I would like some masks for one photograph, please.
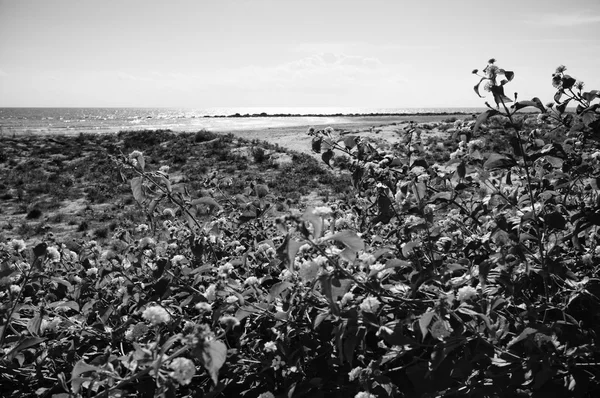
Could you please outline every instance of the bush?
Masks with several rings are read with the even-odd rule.
[[[274,195],[262,179],[249,182],[240,194],[229,196],[221,188],[245,181],[226,181],[216,172],[206,177],[198,194],[172,184],[162,171],[139,167],[145,160],[141,152],[122,160],[121,170],[147,223],[115,229],[114,240],[104,247],[96,241],[84,242],[77,253],[48,235],[42,243],[28,247],[17,239],[1,244],[2,324],[0,339],[3,384],[11,396],[35,396],[47,393],[77,396],[269,396],[460,396],[483,397],[546,396],[593,397],[600,392],[598,376],[600,321],[600,248],[600,196],[596,176],[600,174],[600,145],[597,141],[600,91],[586,92],[561,66],[553,76],[556,103],[546,107],[536,98],[510,104],[503,90],[515,75],[490,61],[479,77],[498,105],[485,111],[455,144],[447,164],[429,164],[417,124],[407,127],[405,144],[384,152],[373,143],[340,141],[334,129],[311,130],[312,146],[327,164],[339,153],[352,158],[343,174],[354,191],[352,197],[274,218]],[[299,154],[292,178],[298,192],[316,178],[327,179],[329,173]],[[502,152],[490,152],[486,120],[495,116],[501,117],[507,144]],[[540,133],[523,130],[515,114],[525,107],[540,109]],[[567,137],[563,143],[545,140],[559,127]],[[580,105],[575,116],[564,113],[568,102]]]

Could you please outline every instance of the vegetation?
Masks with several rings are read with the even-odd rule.
[[[490,59],[474,91],[483,85],[497,104],[472,121],[455,121],[450,138],[435,147],[446,148],[447,162],[433,163],[443,156],[422,138],[420,127],[411,124],[401,145],[385,149],[352,135],[341,135],[332,129],[310,131],[312,147],[326,165],[342,165],[355,194],[301,211],[293,208],[280,215],[273,208],[288,205],[272,192],[280,182],[236,179],[207,165],[199,180],[188,158],[180,159],[168,132],[153,135],[147,146],[137,146],[149,137],[120,135],[119,171],[145,217],[144,223],[115,228],[110,246],[91,240],[70,247],[50,237],[30,248],[19,238],[5,242],[1,249],[2,321],[0,336],[2,383],[15,396],[226,396],[271,397],[312,396],[398,397],[445,396],[500,397],[591,397],[599,394],[599,340],[600,188],[596,177],[600,174],[600,91],[588,91],[559,66],[551,82],[558,89],[552,104],[545,105],[537,98],[525,101],[508,98],[503,91],[515,74],[499,68]],[[234,163],[239,155],[225,148],[223,140],[201,140],[220,161]],[[173,169],[155,161],[163,147],[171,145]],[[301,175],[333,178],[306,161]],[[535,118],[521,112],[527,107],[539,110]],[[574,113],[566,112],[566,104],[578,104]],[[294,176],[297,188],[305,183]],[[116,181],[110,189],[123,189]]]

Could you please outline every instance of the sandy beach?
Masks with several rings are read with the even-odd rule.
[[[420,115],[398,116],[383,116],[343,118],[326,118],[330,120],[319,120],[319,118],[312,124],[278,127],[269,127],[246,129],[222,130],[212,130],[216,132],[227,132],[243,138],[262,140],[273,144],[277,144],[287,149],[305,153],[311,153],[311,137],[307,135],[308,128],[322,129],[331,127],[342,134],[348,134],[386,141],[391,144],[398,142],[404,129],[412,122],[418,125],[425,124],[434,125],[428,134],[434,135],[439,133],[436,124],[448,119],[471,119],[471,115],[459,114],[446,114],[444,115]]]

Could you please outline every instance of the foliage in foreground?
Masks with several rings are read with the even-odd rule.
[[[66,396],[379,396],[471,396],[475,397],[552,396],[593,396],[600,391],[598,342],[600,282],[596,277],[600,260],[600,196],[598,192],[600,123],[598,91],[582,92],[583,85],[558,68],[552,80],[557,91],[553,104],[545,105],[538,99],[513,102],[503,91],[515,74],[501,69],[491,59],[475,90],[483,83],[496,102],[472,124],[456,123],[457,146],[446,165],[428,164],[417,127],[406,131],[406,144],[389,153],[353,136],[338,136],[334,130],[311,131],[314,149],[328,165],[339,152],[353,159],[348,165],[356,195],[352,201],[335,203],[274,219],[268,215],[274,201],[267,186],[253,183],[240,195],[191,195],[184,185],[173,183],[167,169],[150,170],[141,151],[121,157],[122,173],[129,180],[134,198],[148,215],[149,222],[130,230],[118,230],[114,237],[120,248],[107,251],[91,240],[77,253],[50,240],[28,249],[17,239],[2,245],[2,327],[0,334],[2,386],[14,395]],[[487,120],[503,121],[502,129],[512,137],[506,148],[490,153],[484,129]],[[517,112],[527,106],[540,110],[535,126]],[[218,194],[226,183],[216,175],[205,184]],[[574,114],[564,112],[568,103],[579,105]]]

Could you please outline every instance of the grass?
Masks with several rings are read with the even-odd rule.
[[[0,240],[20,236],[35,237],[37,232],[44,233],[48,225],[56,237],[82,238],[91,232],[99,240],[107,238],[111,231],[121,226],[146,222],[143,213],[132,197],[130,185],[121,178],[115,158],[137,150],[143,152],[148,169],[156,170],[162,165],[169,165],[169,172],[177,182],[183,182],[194,191],[202,190],[207,176],[216,172],[220,178],[234,182],[223,190],[228,195],[242,194],[251,181],[267,184],[271,192],[282,203],[274,203],[274,208],[285,208],[282,202],[291,200],[296,206],[306,206],[310,194],[317,191],[326,198],[343,195],[349,185],[349,179],[328,169],[312,156],[288,151],[279,146],[257,140],[244,140],[229,134],[217,134],[204,130],[192,133],[175,133],[167,130],[122,132],[114,135],[82,134],[75,136],[25,136],[3,139],[0,161],[0,196],[5,204],[0,222]],[[43,219],[47,224],[44,229],[24,222]],[[287,163],[279,163],[274,160],[280,157],[292,159]]]

